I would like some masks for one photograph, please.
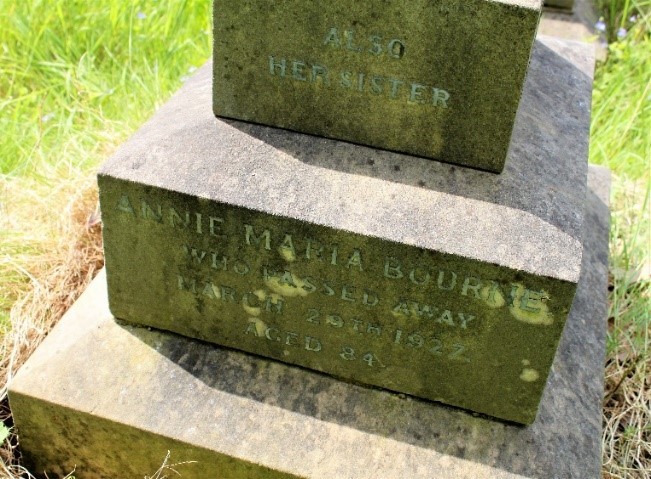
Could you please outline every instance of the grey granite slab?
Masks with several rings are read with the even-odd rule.
[[[526,427],[496,421],[431,402],[342,382],[321,374],[147,328],[139,328],[114,320],[108,309],[105,277],[99,276],[17,374],[10,385],[9,396],[25,463],[36,474],[62,477],[73,469],[77,478],[135,478],[153,474],[170,450],[172,462],[197,461],[175,467],[184,479],[316,477],[320,478],[393,479],[399,477],[453,479],[600,478],[601,408],[605,338],[608,249],[608,171],[591,166],[587,199],[583,267],[577,295],[553,366],[536,423]]]
[[[595,27],[598,17],[594,0],[579,0],[575,1],[558,0],[548,2],[549,7],[544,10],[540,23],[538,33],[539,35],[552,36],[575,41],[586,42],[594,48],[597,61],[605,61],[608,53],[607,46],[603,33],[598,32]]]

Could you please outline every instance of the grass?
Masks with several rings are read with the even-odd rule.
[[[210,55],[209,1],[126,2],[115,0],[94,4],[86,1],[58,0],[16,2],[12,0],[0,0],[0,185],[4,200],[1,207],[0,239],[3,246],[0,264],[0,325],[7,322],[10,308],[15,299],[31,287],[31,279],[17,256],[30,262],[49,250],[50,235],[40,235],[40,223],[47,227],[56,222],[41,218],[41,222],[17,222],[14,216],[32,205],[34,214],[38,215],[43,203],[51,203],[49,189],[54,185],[69,184],[75,190],[75,179],[90,177],[94,168],[176,90],[184,79]]]
[[[146,1],[0,0],[0,225],[0,331],[2,335],[0,354],[0,399],[5,399],[6,382],[102,265],[101,240],[93,169],[153,113],[210,54],[209,0],[170,0]],[[608,61],[598,67],[595,82],[590,161],[608,166],[613,172],[611,247],[611,290],[604,403],[603,472],[609,478],[651,477],[651,358],[650,350],[651,270],[649,202],[651,178],[651,21],[649,0],[598,0],[610,45]],[[8,437],[1,452],[0,477],[29,477],[14,457],[15,439]],[[10,412],[3,401],[6,423],[11,425]],[[153,477],[160,476],[170,468],[165,463]]]
[[[651,29],[650,2],[616,0],[604,3],[604,21],[610,41],[608,61],[596,70],[591,139],[591,162],[609,166],[613,173],[612,216],[610,240],[610,270],[609,323],[606,358],[606,388],[604,395],[603,474],[608,478],[651,477],[651,315],[651,219],[649,214],[651,183]],[[618,32],[624,41],[615,41]]]
[[[647,0],[595,0],[594,3],[605,25],[605,29],[606,37],[611,45],[615,43],[621,36],[620,31],[623,29],[627,31],[634,25],[641,37],[647,35],[650,29],[651,23],[648,12],[651,5],[651,1]]]
[[[614,41],[610,44],[608,61],[597,69],[595,81],[591,143],[591,162],[609,166],[613,172],[612,219],[610,242],[610,264],[609,327],[607,340],[606,387],[604,399],[603,475],[608,478],[651,477],[651,219],[649,213],[651,189],[651,34],[650,2],[614,0],[604,3],[604,18],[611,41],[615,39],[619,29],[624,41]]]

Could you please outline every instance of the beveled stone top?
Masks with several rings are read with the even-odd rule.
[[[104,165],[100,173],[132,181],[145,181],[151,185],[275,214],[419,247],[462,256],[573,282],[578,280],[581,261],[581,235],[586,184],[591,99],[592,53],[588,46],[573,45],[550,38],[540,38],[536,43],[506,169],[499,175],[399,154],[237,121],[216,119],[211,110],[211,72],[208,64]],[[218,191],[208,186],[219,182]]]
[[[490,0],[495,2],[502,3],[527,8],[538,9],[542,8],[543,0]]]

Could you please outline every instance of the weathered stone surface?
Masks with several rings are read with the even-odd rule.
[[[572,10],[574,6],[574,0],[545,0],[544,4],[548,7],[557,8],[567,10]]]
[[[443,0],[435,2],[420,0],[405,2],[378,0],[362,2],[308,2],[301,0],[274,2],[263,0],[230,1],[216,0],[214,4],[214,110],[216,115],[289,129],[422,156],[496,172],[503,169],[541,10],[542,0]]]
[[[590,43],[593,47],[595,51],[595,56],[598,61],[604,61],[607,56],[607,50],[604,46],[605,43],[595,28],[595,24],[598,19],[593,0],[578,0],[574,2],[573,9],[562,10],[551,8],[547,9],[543,12],[538,31],[538,35],[552,36],[565,39]]]
[[[538,45],[508,169],[500,176],[276,129],[214,119],[206,105],[211,82],[205,69],[107,162],[99,176],[111,310],[116,317],[300,365],[343,378],[435,400],[514,421],[532,423],[573,297],[580,272],[582,219],[585,190],[592,64],[577,44],[572,49],[552,40]],[[558,76],[566,87],[557,90]]]
[[[307,477],[317,479],[347,478],[366,479],[425,478],[429,479],[598,478],[600,467],[601,407],[605,337],[608,237],[608,174],[602,169],[591,169],[582,275],[575,301],[546,387],[537,421],[529,428],[498,422],[430,402],[345,383],[317,373],[170,334],[113,321],[108,309],[104,278],[98,278],[22,368],[11,385],[9,395],[26,463],[36,471],[60,478],[76,467],[77,478],[140,478],[156,470],[170,449],[173,461],[199,461],[176,467],[184,479]]]

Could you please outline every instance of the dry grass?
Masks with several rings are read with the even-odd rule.
[[[171,451],[168,451],[164,460],[162,464],[158,470],[151,476],[146,475],[144,479],[169,479],[168,473],[172,473],[176,476],[181,477],[181,475],[175,468],[181,465],[196,463],[196,461],[185,461],[183,462],[170,464]]]
[[[6,398],[6,385],[20,366],[85,287],[102,265],[101,238],[96,208],[95,180],[90,171],[175,92],[185,77],[210,56],[210,2],[187,0],[109,0],[98,2],[79,0],[0,0],[0,349],[0,412],[6,425],[12,426]],[[0,478],[32,477],[17,465],[14,437],[5,438],[5,430],[0,422],[0,461]]]
[[[0,348],[0,401],[4,422],[11,424],[7,400],[7,385],[16,372],[64,313],[73,303],[103,265],[101,234],[97,205],[97,194],[94,177],[83,177],[73,172],[62,179],[57,175],[57,185],[51,185],[30,180],[1,178],[2,204],[0,214],[0,228],[3,238],[3,251],[0,257],[0,276],[11,279],[0,284],[0,298],[20,297],[11,308]],[[33,477],[19,465],[16,453],[16,437],[10,436],[4,443],[0,453],[0,476],[10,478],[29,478]]]
[[[651,188],[647,178],[646,182],[619,181],[615,183],[611,239],[611,284],[608,344],[606,368],[606,386],[604,402],[603,463],[604,477],[609,479],[632,478],[651,478],[651,270],[649,248],[651,244],[651,219],[649,215],[649,196]]]

